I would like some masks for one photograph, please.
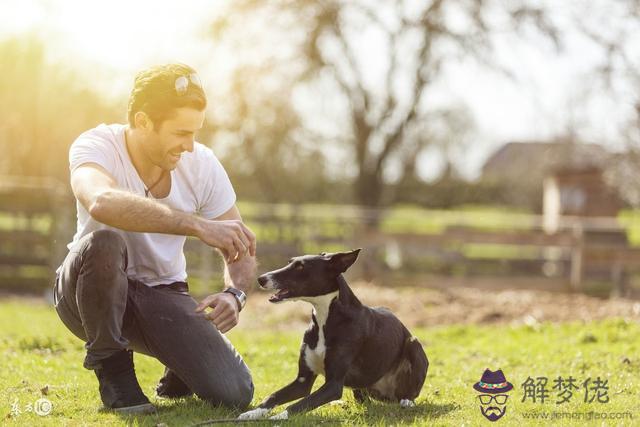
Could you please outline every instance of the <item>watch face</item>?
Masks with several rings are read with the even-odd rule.
[[[236,298],[242,308],[244,306],[246,302],[246,295],[241,291],[237,289],[233,288],[229,288],[225,290],[225,292],[230,293]]]

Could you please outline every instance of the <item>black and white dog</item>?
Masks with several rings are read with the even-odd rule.
[[[370,397],[380,400],[400,402],[401,406],[414,406],[413,401],[419,394],[425,380],[429,363],[421,344],[391,312],[383,308],[371,308],[362,304],[354,294],[342,275],[356,260],[360,249],[351,252],[302,256],[291,259],[287,266],[260,276],[257,281],[263,289],[277,290],[269,299],[275,303],[287,300],[302,300],[313,304],[311,323],[304,336],[300,352],[297,378],[288,385],[268,397],[256,408],[240,415],[238,419],[251,419],[264,418],[273,407],[302,398],[271,419],[285,419],[294,414],[311,410],[327,403],[341,398],[344,386],[352,388],[357,402]],[[317,375],[324,375],[326,380],[324,385],[314,392],[310,393]]]

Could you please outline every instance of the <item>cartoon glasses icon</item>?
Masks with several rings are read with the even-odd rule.
[[[178,95],[184,95],[187,91],[190,82],[195,85],[202,89],[202,85],[201,81],[199,77],[196,73],[192,73],[187,76],[181,76],[176,79],[174,85],[175,85],[175,89]]]
[[[490,404],[493,399],[496,403],[501,405],[506,403],[507,400],[509,396],[505,394],[489,395],[491,394],[480,394],[482,395],[478,395],[478,397],[481,403],[485,405]]]

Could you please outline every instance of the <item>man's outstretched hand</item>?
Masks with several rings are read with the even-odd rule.
[[[208,307],[214,309],[203,316],[211,321],[221,333],[226,333],[238,324],[240,311],[237,300],[232,294],[223,292],[221,293],[213,294],[203,299],[198,305],[195,310],[197,312],[202,312]]]
[[[203,220],[200,225],[197,237],[205,243],[220,250],[223,254],[228,265],[229,264],[239,260],[248,255],[255,256],[256,248],[256,239],[254,233],[240,220]]]

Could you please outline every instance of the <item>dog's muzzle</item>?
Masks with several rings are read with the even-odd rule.
[[[289,289],[279,287],[269,274],[265,274],[257,278],[258,282],[261,288],[267,290],[276,290],[277,292],[270,297],[269,301],[274,303],[282,301],[288,297],[289,293]]]
[[[275,284],[268,274],[264,274],[264,275],[259,276],[257,280],[261,288],[272,290],[270,289],[275,289]]]

